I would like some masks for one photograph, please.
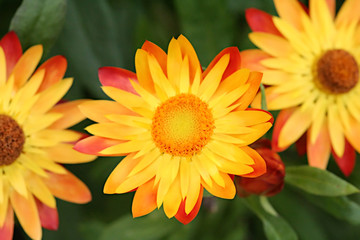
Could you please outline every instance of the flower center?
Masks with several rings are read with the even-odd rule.
[[[335,49],[333,50],[328,50],[320,59],[317,64],[317,69],[318,81],[323,90],[335,94],[339,94],[349,92],[357,84],[359,77],[359,70],[358,65],[355,59],[351,54],[344,50]]]
[[[203,147],[207,144],[214,130],[214,122],[212,114],[208,108],[208,105],[196,96],[191,94],[180,94],[170,98],[156,109],[152,122],[152,130],[151,128],[152,137],[157,147],[163,152],[176,156],[184,156],[188,157],[200,152]]]
[[[16,121],[12,118],[6,115],[0,114],[0,147],[1,145],[0,152],[0,166],[9,165],[11,164],[18,158],[22,151],[25,140],[25,137],[23,131]]]

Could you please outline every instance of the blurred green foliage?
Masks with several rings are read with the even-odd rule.
[[[96,69],[103,66],[115,66],[134,70],[134,56],[136,51],[146,39],[154,42],[165,50],[171,38],[183,33],[195,47],[202,65],[206,66],[219,51],[230,46],[236,46],[242,49],[254,48],[246,36],[250,31],[246,23],[244,15],[246,8],[255,7],[276,15],[272,0],[254,0],[250,1],[238,0],[104,0],[0,0],[0,36],[12,29],[19,33],[24,49],[33,44],[43,44],[45,49],[45,59],[58,54],[64,55],[68,61],[67,76],[76,78],[74,84],[67,96],[68,99],[89,98],[100,99],[107,98],[101,91]],[[118,195],[103,195],[102,188],[108,176],[121,158],[99,158],[93,162],[85,164],[67,166],[88,185],[93,194],[93,201],[85,205],[77,205],[58,200],[60,223],[58,232],[44,230],[44,239],[58,240],[69,239],[92,240],[151,240],[162,239],[172,240],[195,239],[253,240],[264,239],[309,239],[315,240],[336,239],[357,239],[360,235],[360,217],[359,196],[341,197],[332,198],[310,195],[292,186],[298,179],[287,185],[282,193],[269,199],[279,215],[272,215],[258,198],[254,197],[244,200],[224,200],[211,197],[205,197],[199,214],[194,221],[185,226],[173,219],[168,220],[161,210],[155,211],[147,216],[136,219],[131,218],[131,203],[133,193]],[[298,156],[293,148],[281,154],[286,166],[292,166],[292,177],[297,176],[297,165],[306,164],[306,158]],[[360,187],[360,168],[358,165],[348,180],[355,186]],[[15,230],[14,239],[28,239],[18,225]],[[331,171],[343,178],[339,171],[331,159],[330,166]],[[75,127],[81,130],[91,122],[86,121]],[[337,1],[337,6],[341,5],[342,1]]]

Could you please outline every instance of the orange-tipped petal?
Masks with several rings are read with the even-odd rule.
[[[132,208],[132,213],[133,217],[139,217],[147,214],[153,211],[157,207],[156,200],[157,192],[157,188],[154,184],[154,177],[153,179],[142,185],[138,187],[136,191],[133,199]]]
[[[202,203],[203,193],[203,188],[201,188],[200,191],[198,199],[194,207],[190,213],[188,214],[186,214],[185,209],[185,203],[186,199],[181,202],[179,209],[175,217],[177,220],[184,224],[187,224],[191,222],[197,215],[200,209],[201,203]]]
[[[101,151],[109,147],[125,142],[126,141],[110,139],[101,137],[93,136],[91,136],[84,139],[83,139],[75,144],[74,149],[82,153],[86,154],[90,154],[99,156],[103,156],[105,154],[100,154]]]
[[[249,165],[255,170],[253,172],[243,175],[242,176],[242,177],[253,178],[258,177],[266,173],[266,165],[265,161],[258,152],[253,149],[249,147],[243,147],[242,150],[243,150],[254,160],[254,164],[253,165]]]
[[[24,53],[16,64],[13,70],[12,74],[14,74],[14,86],[18,89],[26,82],[33,73],[39,62],[41,58],[43,52],[43,48],[42,45],[38,45],[31,47]]]
[[[323,125],[314,143],[311,142],[310,131],[311,133],[311,127],[309,130],[307,134],[307,153],[309,165],[315,167],[322,169],[326,169],[329,160],[331,147],[330,139],[328,131],[326,124],[323,124]]]
[[[304,10],[302,6],[298,0],[274,0],[275,6],[279,16],[296,28],[300,30],[304,29],[303,28],[301,21],[302,17],[301,17],[304,12]]]
[[[74,100],[76,101],[71,101],[58,104],[53,107],[49,112],[50,113],[60,113],[64,115],[58,120],[53,123],[50,127],[50,128],[57,129],[65,129],[70,127],[78,123],[84,119],[85,117],[81,112],[79,108],[79,105],[89,100]]]
[[[271,55],[268,54],[261,50],[257,49],[248,49],[250,50],[245,50],[241,52],[241,67],[243,68],[247,68],[253,71],[259,71],[266,70],[266,66],[265,68],[261,63],[262,60],[269,58],[271,58]]]
[[[81,112],[88,118],[96,122],[110,122],[110,120],[105,116],[108,115],[112,114],[127,115],[138,116],[138,115],[122,105],[114,101],[102,100],[94,100],[92,101],[87,101],[79,106]]]
[[[162,69],[165,74],[167,71],[167,56],[166,54],[160,47],[153,43],[149,41],[145,41],[141,48],[142,49],[151,54],[156,58]]]
[[[236,191],[234,183],[231,177],[227,174],[220,172],[219,173],[221,177],[224,181],[225,186],[223,187],[219,186],[215,181],[213,181],[211,186],[209,185],[204,181],[202,181],[202,184],[208,192],[217,197],[227,199],[233,199],[236,193]]]
[[[51,86],[55,83],[61,80],[64,76],[66,71],[67,65],[67,60],[62,56],[58,55],[51,58],[46,61],[38,68],[36,72],[41,71],[39,70],[45,69],[45,75],[41,85],[40,86],[38,90],[38,92],[40,92],[46,89]]]
[[[129,80],[137,81],[137,77],[136,74],[130,71],[121,68],[113,67],[103,67],[98,70],[98,72],[99,80],[103,86],[110,86],[127,91],[132,93],[137,94],[130,82]]]
[[[27,234],[29,236],[33,239],[41,239],[42,235],[42,232],[40,220],[37,207],[33,197],[30,193],[26,198],[21,195],[15,191],[13,191],[10,197],[11,200],[11,204],[22,227]]]
[[[239,106],[234,110],[244,110],[248,107],[255,97],[255,96],[258,91],[261,81],[262,77],[262,73],[258,72],[251,72],[248,79],[246,83],[250,85],[248,89],[234,104],[239,104]]]
[[[55,208],[51,208],[46,205],[37,199],[35,199],[42,227],[43,227],[50,230],[57,230],[58,228],[59,222],[57,209]]]
[[[119,185],[126,179],[129,174],[139,162],[141,158],[134,159],[135,153],[132,153],[123,158],[119,164],[117,165],[108,178],[104,186],[104,193],[109,193],[107,194],[115,193]]]
[[[91,201],[91,194],[89,190],[85,184],[74,175],[67,171],[67,174],[58,174],[51,172],[47,173],[48,177],[43,178],[44,183],[46,184],[52,194],[56,197],[62,199],[66,201],[82,204]]]
[[[195,76],[197,69],[201,68],[201,66],[195,50],[194,49],[192,45],[185,36],[181,35],[177,39],[180,46],[181,50],[183,56],[188,56],[189,62],[189,67],[190,81],[192,82]]]
[[[72,163],[83,163],[93,161],[96,157],[97,156],[82,153],[77,151],[73,149],[73,144],[61,143],[60,143],[53,147],[50,147],[45,150],[50,158],[54,161],[59,163],[63,163],[67,164]]]
[[[2,48],[5,54],[6,59],[7,77],[9,77],[13,69],[20,58],[22,54],[22,49],[21,44],[15,32],[13,31],[12,31],[8,33],[0,40],[0,45]]]
[[[334,151],[332,148],[332,154],[335,159],[336,162],[343,174],[348,177],[352,172],[355,166],[356,154],[354,149],[348,141],[346,139],[345,144],[345,148],[344,153],[342,156],[338,156]]]
[[[275,35],[282,36],[282,35],[278,30],[274,24],[271,15],[263,11],[254,8],[250,8],[245,11],[245,16],[251,30],[255,32],[257,31],[259,32],[263,32],[270,33]]]
[[[333,17],[335,16],[336,6],[336,0],[326,0],[326,3],[329,9],[331,16]]]
[[[0,228],[0,239],[3,240],[11,240],[13,239],[14,221],[14,215],[12,207],[9,204],[7,211],[7,213],[4,224]]]
[[[203,75],[203,80],[215,65],[216,66],[218,62],[224,55],[229,54],[230,58],[229,63],[225,70],[223,74],[222,79],[226,78],[235,72],[240,69],[241,63],[241,59],[239,49],[236,47],[228,47],[220,52],[212,61],[204,72]]]
[[[286,122],[296,109],[297,108],[289,108],[291,109],[287,109],[280,111],[275,122],[273,130],[272,143],[272,149],[277,152],[284,151],[289,146],[287,146],[280,148],[278,144],[278,140],[281,130]]]

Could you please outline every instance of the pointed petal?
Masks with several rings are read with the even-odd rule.
[[[0,45],[2,48],[5,54],[6,60],[6,68],[7,68],[6,72],[6,76],[9,77],[15,66],[18,61],[22,55],[22,49],[21,44],[15,32],[11,31],[5,35],[0,41]]]
[[[13,191],[10,197],[11,201],[11,205],[12,205],[16,214],[17,218],[19,221],[25,232],[33,239],[41,239],[42,233],[41,225],[37,207],[33,197],[30,193],[27,198],[24,197],[19,194],[15,191]]]
[[[151,54],[156,58],[164,72],[164,73],[168,72],[166,71],[167,63],[167,56],[166,54],[160,47],[153,43],[149,41],[145,41],[141,48],[143,50]]]
[[[74,175],[67,170],[66,174],[59,174],[48,172],[48,177],[43,179],[43,180],[53,195],[63,200],[71,202],[80,204],[89,202],[91,199],[91,194],[89,190],[85,184]]]
[[[287,57],[293,53],[294,51],[291,44],[290,43],[287,39],[272,34],[260,32],[254,32],[249,34],[249,39],[258,47],[267,53],[273,56],[278,57]]]
[[[31,47],[24,53],[16,64],[13,70],[12,74],[14,74],[15,79],[14,86],[18,89],[26,82],[34,71],[40,60],[42,55],[43,51],[42,45],[38,45]]]
[[[352,22],[356,22],[359,20],[360,16],[358,13],[359,13],[360,9],[360,1],[356,0],[348,0],[344,2],[339,11],[336,17],[335,24],[336,22],[336,26],[338,26],[348,24]]]
[[[35,73],[42,70],[43,68],[45,71],[45,75],[43,81],[38,90],[40,92],[46,89],[51,86],[55,83],[59,81],[64,77],[66,70],[67,66],[67,62],[65,58],[65,57],[58,55],[60,56],[55,56],[51,58],[46,61],[39,67]]]
[[[135,91],[130,83],[129,79],[136,81],[137,81],[137,77],[136,74],[130,71],[121,68],[113,67],[103,67],[98,70],[98,76],[100,81],[103,86],[109,86],[124,90],[125,91],[130,92],[137,95],[136,91]]]
[[[262,73],[258,72],[251,72],[248,79],[246,83],[250,85],[248,89],[234,104],[239,104],[239,106],[234,110],[245,110],[250,105],[259,89],[260,84],[262,77]]]
[[[206,69],[203,74],[203,80],[217,63],[224,55],[229,54],[230,58],[229,62],[223,74],[222,79],[226,78],[235,72],[240,69],[241,63],[240,53],[237,47],[228,47],[220,52],[212,61]]]
[[[132,213],[133,217],[139,217],[147,214],[153,211],[157,207],[156,200],[157,192],[157,188],[154,184],[154,178],[146,183],[138,187],[135,193],[132,204]]]
[[[104,116],[111,114],[130,115],[137,115],[137,114],[118,103],[113,101],[103,100],[94,100],[92,101],[87,101],[79,105],[80,111],[88,118],[96,122],[109,122],[109,119]]]
[[[275,6],[278,13],[280,17],[288,22],[296,28],[300,30],[304,29],[301,22],[301,18],[302,14],[305,14],[303,7],[301,5],[298,0],[274,0]]]
[[[342,156],[338,156],[332,149],[332,153],[334,157],[337,164],[344,175],[348,177],[352,172],[355,166],[356,154],[354,149],[348,141],[346,139],[345,144],[345,148],[344,152]]]
[[[9,205],[7,209],[6,217],[3,226],[0,226],[0,239],[5,240],[11,240],[13,239],[14,221],[14,215],[12,207]]]
[[[135,62],[136,74],[140,85],[151,93],[155,93],[155,90],[153,80],[151,76],[148,60],[149,53],[146,51],[142,49],[138,49],[135,56]]]
[[[263,51],[258,49],[251,49],[247,50],[241,51],[241,67],[243,68],[247,68],[253,71],[260,71],[268,69],[262,65],[261,62],[263,60],[269,58],[271,58],[271,56]]]
[[[201,66],[199,60],[195,51],[193,47],[186,37],[182,35],[180,35],[177,40],[180,46],[181,50],[183,56],[187,56],[189,60],[189,66],[190,82],[192,83],[198,69],[202,67]]]
[[[280,36],[282,36],[275,26],[272,20],[272,16],[269,14],[263,11],[253,8],[248,8],[250,9],[246,9],[245,14],[246,20],[248,23],[252,31],[257,32],[265,32]]]
[[[326,169],[329,160],[330,154],[330,149],[331,144],[330,143],[330,139],[327,126],[323,120],[322,128],[321,126],[319,133],[314,142],[311,141],[311,135],[310,137],[311,127],[309,130],[307,136],[307,151],[308,161],[310,166],[317,167],[321,169]]]
[[[56,145],[57,146],[46,148],[46,150],[45,150],[50,158],[54,161],[59,163],[63,163],[67,164],[72,163],[72,164],[79,163],[83,163],[92,161],[97,157],[92,155],[81,153],[73,149],[73,144],[61,143],[60,143]]]
[[[124,158],[121,161],[115,168],[109,176],[104,186],[104,193],[110,194],[115,193],[118,187],[126,178],[132,170],[139,162],[142,158],[134,158],[135,154],[134,153],[128,155]]]
[[[61,103],[54,106],[49,112],[52,113],[60,113],[64,115],[58,120],[53,123],[49,128],[58,129],[65,129],[70,127],[76,124],[85,119],[85,118],[84,114],[80,111],[79,106],[81,104],[88,102],[88,100],[80,99],[82,100],[77,100]]]
[[[110,139],[94,136],[90,136],[80,141],[75,144],[74,149],[82,153],[86,154],[90,154],[100,156],[104,155],[99,153],[101,152],[101,151],[112,146],[114,146],[124,142],[126,141]]]
[[[184,224],[188,224],[189,223],[195,218],[198,213],[202,202],[203,194],[203,188],[201,187],[197,201],[195,205],[191,211],[187,214],[185,211],[185,206],[186,200],[182,201],[180,205],[179,209],[175,217],[177,220]]]
[[[220,172],[220,175],[223,179],[225,183],[225,186],[223,187],[220,186],[213,181],[212,186],[208,185],[206,182],[202,181],[202,184],[207,191],[213,195],[220,198],[229,199],[233,199],[236,193],[236,191],[235,186],[233,181],[228,174],[227,174]]]
[[[56,208],[52,208],[44,204],[40,201],[37,199],[35,199],[42,227],[43,227],[50,230],[57,230],[59,225],[58,212]]]
[[[180,182],[180,177],[178,174],[177,176],[172,184],[169,189],[164,199],[163,205],[164,211],[166,215],[169,218],[173,218],[171,217],[175,216],[179,209],[182,199],[181,195]]]
[[[279,136],[280,133],[284,125],[297,108],[291,108],[289,109],[281,110],[276,119],[273,131],[272,142],[272,149],[277,152],[285,150],[290,144],[287,146],[280,147],[278,142]]]
[[[253,169],[254,171],[250,173],[242,175],[241,175],[242,177],[253,178],[258,177],[266,173],[266,164],[264,160],[258,152],[253,149],[249,147],[243,147],[242,149],[254,160],[254,164],[250,165]]]
[[[310,125],[312,121],[311,112],[312,114],[312,107],[309,107],[305,109],[301,108],[297,108],[287,120],[284,124],[282,130],[281,128],[278,140],[279,147],[282,148],[286,147],[293,143],[301,137],[306,131]]]

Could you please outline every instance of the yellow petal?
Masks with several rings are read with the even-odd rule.
[[[32,195],[30,193],[27,198],[26,198],[19,194],[15,191],[13,191],[11,195],[11,203],[18,219],[22,227],[27,234],[33,239],[41,239],[42,233],[41,225],[36,204]]]
[[[285,57],[293,53],[293,49],[290,43],[284,38],[273,34],[261,32],[253,32],[249,34],[249,38],[254,44],[267,53],[273,56],[278,57]]]
[[[24,177],[25,171],[25,170],[19,163],[15,162],[13,164],[4,168],[3,169],[8,180],[10,184],[15,190],[17,192],[23,196],[26,197],[28,196],[28,191]]]
[[[300,4],[297,0],[274,0],[274,3],[277,11],[280,17],[284,19],[291,24],[291,25],[300,30],[303,28],[300,21],[301,17],[304,13],[304,11]]]
[[[280,148],[283,147],[287,146],[291,144],[301,137],[311,124],[312,118],[311,116],[313,108],[310,107],[306,109],[301,109],[299,108],[292,114],[284,125],[280,132],[279,137],[278,144]]]
[[[4,85],[7,79],[6,78],[6,62],[4,50],[3,50],[1,46],[0,49],[0,86]]]
[[[72,84],[73,80],[72,78],[67,78],[54,84],[50,87],[40,93],[40,96],[37,102],[33,108],[32,114],[39,114],[44,113],[48,111],[58,102],[62,99],[62,98],[67,92],[70,88]]]
[[[345,148],[345,140],[343,130],[343,128],[340,121],[340,118],[337,106],[329,103],[328,108],[328,118],[329,133],[332,147],[333,147],[335,153],[339,156],[343,156]]]
[[[178,174],[177,176],[170,187],[164,199],[163,205],[164,209],[164,211],[167,217],[170,218],[176,215],[177,211],[178,212],[181,201],[182,200],[180,192],[180,178]]]
[[[216,64],[209,72],[201,83],[199,88],[199,92],[198,93],[201,99],[206,102],[210,99],[215,92],[218,87],[221,80],[224,72],[228,65],[230,59],[230,55],[229,54],[225,54]]]
[[[178,40],[172,38],[170,42],[168,47],[167,68],[167,73],[169,81],[170,82],[176,87],[179,89],[180,83],[180,76],[179,74],[181,71],[182,55],[180,46]]]
[[[195,166],[190,166],[189,179],[189,186],[185,204],[185,213],[188,214],[189,214],[194,207],[198,199],[200,191],[200,176],[198,172],[195,168]]]
[[[54,197],[50,191],[41,179],[34,174],[32,174],[27,180],[28,188],[29,186],[29,191],[33,194],[42,202],[48,206],[52,208],[55,208],[56,206],[56,202]]]
[[[244,164],[248,164],[249,165],[254,164],[254,160],[250,157],[240,148],[232,144],[219,142],[220,141],[210,141],[207,145],[210,151],[227,159],[236,162],[240,161]]]
[[[69,164],[69,163],[73,164],[78,163],[83,163],[91,161],[95,159],[97,157],[92,155],[81,153],[73,149],[73,144],[61,143],[60,143],[55,146],[47,148],[46,149],[47,155],[48,153],[49,158],[56,162],[61,163]]]

